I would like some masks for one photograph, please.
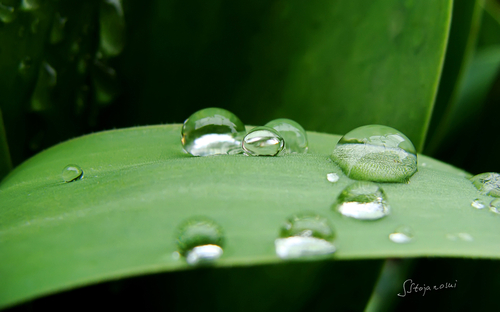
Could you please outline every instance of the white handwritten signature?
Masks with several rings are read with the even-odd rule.
[[[413,283],[413,279],[407,279],[403,284],[403,294],[400,293],[396,294],[400,297],[404,297],[408,294],[412,293],[416,293],[423,292],[421,296],[425,296],[426,291],[439,290],[451,288],[456,288],[457,286],[457,280],[455,280],[455,283],[448,283],[448,282],[438,285],[430,286],[423,284],[423,287],[419,284]]]

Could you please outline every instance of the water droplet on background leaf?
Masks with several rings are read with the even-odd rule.
[[[308,141],[306,132],[302,126],[293,120],[287,119],[281,118],[283,119],[276,119],[268,122],[265,126],[275,129],[285,141],[285,153],[306,153],[308,149]]]
[[[478,198],[474,199],[471,203],[471,205],[472,207],[477,209],[481,209],[485,208],[485,204],[479,199]]]
[[[10,6],[4,5],[1,3],[0,4],[0,21],[2,21],[4,23],[9,23],[13,21],[16,17],[16,12],[14,8]]]
[[[245,126],[237,116],[227,110],[219,108],[207,108],[198,111],[191,115],[183,124],[181,135],[181,144],[186,152],[194,156],[205,156],[225,154],[229,151],[235,148],[241,148],[241,139],[245,133]]]
[[[55,69],[48,63],[44,61],[40,67],[39,74],[31,100],[31,109],[34,111],[41,111],[47,109],[51,106],[51,95],[52,89],[56,86],[57,82],[57,73]]]
[[[485,195],[496,197],[500,197],[500,174],[492,172],[486,172],[488,173],[483,173],[476,175],[470,179],[475,187],[479,190],[480,194]]]
[[[311,213],[300,214],[289,217],[280,231],[280,237],[275,240],[275,249],[277,256],[283,259],[289,259],[306,258],[330,254],[334,253],[336,249],[333,243],[335,237],[335,233],[329,221],[324,217]]]
[[[198,218],[193,218],[181,224],[178,229],[177,242],[178,250],[181,255],[186,258],[187,263],[191,265],[206,264],[211,263],[221,257],[223,253],[223,242],[224,240],[222,228],[212,220],[207,218],[197,217]]]
[[[397,228],[394,232],[389,235],[389,239],[394,242],[397,243],[408,243],[412,241],[414,236],[413,234],[413,230],[408,226],[402,226]]]
[[[62,17],[59,12],[55,12],[50,35],[50,41],[53,45],[54,44],[61,42],[64,38],[64,32],[67,19],[66,17]]]
[[[99,14],[100,36],[100,50],[107,56],[115,56],[121,53],[124,47],[125,41],[125,20],[121,0],[102,0],[101,2]]]
[[[327,176],[327,180],[330,182],[334,183],[338,181],[339,180],[339,176],[335,173],[328,173]]]
[[[347,186],[338,197],[337,201],[333,204],[332,208],[335,209],[343,215],[346,216],[361,220],[374,220],[382,218],[390,213],[390,209],[386,201],[386,196],[384,192],[376,183],[360,181]]]
[[[416,151],[411,141],[403,134],[397,130],[386,126],[378,125],[370,125],[357,128],[344,135],[337,144],[333,152],[331,157],[342,169],[345,174],[352,179],[373,181],[378,182],[407,182],[412,175],[417,171],[417,160]]]
[[[283,139],[277,131],[272,128],[263,126],[265,127],[256,127],[249,131],[247,135],[243,138],[242,147],[246,154],[253,156],[275,156],[280,153],[283,149],[285,144]]]
[[[62,174],[62,178],[64,182],[72,182],[83,178],[84,174],[83,170],[78,166],[76,165],[68,165],[63,169]]]

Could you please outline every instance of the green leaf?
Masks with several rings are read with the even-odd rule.
[[[11,169],[12,171],[12,165],[10,156],[9,149],[6,137],[5,130],[3,123],[2,113],[0,109],[0,181]]]
[[[183,153],[180,141],[180,124],[123,129],[87,135],[55,146],[31,158],[8,175],[0,186],[0,277],[0,307],[65,289],[112,279],[157,272],[184,270],[189,266],[183,261],[171,257],[176,248],[174,236],[178,225],[187,218],[202,215],[213,219],[224,228],[226,244],[223,257],[216,263],[217,267],[247,266],[281,263],[274,250],[274,240],[288,215],[310,210],[330,219],[337,231],[336,252],[331,259],[342,260],[429,256],[500,258],[496,235],[499,219],[498,215],[471,207],[471,201],[478,197],[487,202],[490,198],[478,194],[465,172],[425,156],[419,154],[419,170],[407,184],[382,184],[393,213],[380,221],[366,222],[345,218],[330,208],[341,190],[352,182],[336,165],[329,161],[329,155],[340,136],[309,132],[310,154],[274,157],[218,156],[210,157],[192,157]],[[415,239],[411,244],[394,244],[387,236],[401,224],[413,227]],[[84,178],[70,183],[62,182],[61,171],[67,164],[77,164],[84,170]],[[446,236],[467,232],[475,241],[451,240]],[[340,181],[334,184],[327,181],[326,174],[331,172],[339,173]]]
[[[121,61],[126,83],[137,87],[124,92],[130,100],[119,103],[124,115],[133,115],[135,124],[170,122],[181,122],[195,110],[212,106],[226,108],[238,115],[246,124],[264,124],[274,118],[290,118],[296,120],[307,129],[335,133],[345,133],[358,126],[376,123],[391,126],[405,133],[414,143],[418,150],[422,148],[433,105],[444,56],[450,21],[452,1],[375,0],[367,4],[365,0],[347,1],[321,1],[307,2],[295,0],[282,2],[256,1],[237,3],[230,1],[196,1],[188,6],[182,1],[160,1],[145,5],[141,2],[129,3],[131,24],[138,26],[131,33]],[[144,32],[152,38],[165,38],[165,40],[144,40]],[[134,107],[137,102],[141,103],[141,110]],[[139,59],[144,66],[135,65]]]

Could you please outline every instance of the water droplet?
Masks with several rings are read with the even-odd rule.
[[[474,199],[471,203],[471,206],[477,209],[481,209],[485,208],[485,204],[479,199],[478,198]]]
[[[218,108],[207,108],[196,112],[189,117],[184,123],[182,129],[182,135],[181,142],[183,147],[186,152],[194,156],[205,156],[225,154],[229,151],[235,148],[241,147],[241,138],[245,132],[245,127],[238,117],[232,113],[226,110]]]
[[[231,149],[226,153],[229,155],[246,155],[244,150],[240,147],[236,147],[236,148]]]
[[[21,74],[27,74],[28,71],[31,67],[33,63],[32,59],[28,56],[24,58],[23,58],[19,64],[18,69]]]
[[[397,228],[394,232],[389,235],[389,239],[394,242],[397,243],[408,243],[412,241],[413,239],[413,233],[412,229],[408,226],[402,226]]]
[[[335,236],[333,228],[326,218],[311,213],[307,213],[293,216],[287,219],[284,225],[281,229],[279,238],[275,240],[275,248],[277,256],[283,259],[292,259],[309,257],[332,254],[336,249],[333,243]]]
[[[479,190],[480,194],[485,195],[496,197],[500,197],[500,174],[492,172],[485,173],[479,174],[471,178],[470,179],[475,187]]]
[[[38,9],[39,5],[39,0],[22,0],[21,5],[21,9],[26,11],[30,11]]]
[[[57,83],[57,73],[55,69],[46,62],[44,61],[41,65],[36,85],[31,100],[31,109],[34,111],[41,111],[49,108],[52,102],[51,97],[51,93],[53,88]]]
[[[179,226],[177,238],[177,244],[179,253],[186,258],[187,263],[191,265],[206,264],[213,262],[222,256],[223,236],[222,228],[212,220],[205,218],[192,218]]]
[[[373,220],[382,218],[390,213],[390,208],[386,201],[386,196],[383,190],[377,185],[375,183],[359,181],[352,184],[345,188],[339,196],[336,203],[334,203],[332,207],[341,213],[342,215],[362,220]]]
[[[244,138],[242,143],[242,147],[247,154],[253,156],[275,156],[284,149],[284,140],[277,131],[272,128],[268,127],[257,127],[248,132],[248,134]]]
[[[38,18],[36,18],[32,21],[31,26],[31,32],[34,34],[36,34],[38,31],[40,23],[40,19]]]
[[[4,23],[9,23],[13,21],[16,17],[16,12],[14,8],[10,6],[4,5],[0,3],[0,20]]]
[[[83,178],[84,174],[83,170],[78,166],[76,165],[68,165],[63,169],[62,174],[62,179],[66,182],[72,182]]]
[[[100,27],[100,49],[106,56],[114,56],[120,54],[123,49],[125,41],[125,22],[121,0],[104,0],[101,1],[99,17]]]
[[[302,126],[296,122],[292,120],[282,118],[284,119],[276,119],[269,122],[264,126],[270,127],[276,130],[283,138],[285,142],[285,153],[306,153],[308,149],[308,141],[306,132]]]
[[[492,200],[489,206],[489,210],[494,213],[500,214],[500,198],[498,198],[493,200]]]
[[[339,176],[335,173],[328,173],[327,176],[327,180],[330,182],[334,183],[338,181],[339,180]]]
[[[417,170],[417,158],[415,149],[412,143],[404,134],[390,127],[378,125],[369,125],[357,128],[344,135],[337,144],[333,152],[331,157],[342,169],[347,176],[353,179],[380,182],[406,182]]]
[[[473,241],[473,238],[470,234],[466,233],[461,232],[463,233],[451,234],[447,234],[446,237],[447,239],[455,241],[458,239],[469,242]]]
[[[54,44],[58,43],[64,39],[64,31],[67,20],[67,18],[66,17],[62,17],[58,11],[57,13],[55,13],[50,35],[50,41],[53,45]]]

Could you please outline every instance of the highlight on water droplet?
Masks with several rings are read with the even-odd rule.
[[[345,216],[361,220],[376,220],[388,215],[390,212],[390,208],[387,202],[385,193],[377,184],[370,182],[358,181],[346,187],[338,197],[336,202],[332,205],[332,209],[336,210]]]
[[[21,9],[27,11],[32,11],[38,9],[40,5],[39,0],[22,0],[21,5]]]
[[[260,127],[256,127],[249,131],[247,135],[243,138],[242,147],[246,154],[253,156],[276,156],[283,150],[284,146],[284,140],[277,131],[269,127],[264,126]]]
[[[213,220],[203,217],[195,217],[186,221],[179,226],[177,233],[177,245],[179,253],[185,258],[187,263],[191,265],[210,264],[222,256],[223,252],[223,244],[224,238],[222,228]]]
[[[339,178],[338,174],[334,173],[328,173],[327,176],[327,180],[330,182],[334,183],[338,181],[339,179]]]
[[[334,253],[336,249],[333,243],[335,236],[334,230],[328,219],[313,213],[305,213],[290,216],[281,228],[279,237],[275,241],[275,249],[277,256],[283,259],[294,259],[315,257]]]
[[[495,197],[500,197],[500,174],[493,172],[486,172],[488,173],[483,173],[473,176],[470,180],[473,184],[479,191],[483,195],[487,195]]]
[[[474,199],[471,203],[472,208],[481,209],[485,208],[485,205],[483,201],[478,198]]]
[[[59,12],[55,12],[50,35],[50,41],[53,45],[54,44],[61,42],[64,38],[65,34],[65,26],[67,21],[67,17],[62,17]]]
[[[282,118],[269,121],[265,126],[272,128],[278,132],[285,142],[285,146],[284,151],[287,153],[306,153],[308,149],[308,141],[306,132],[302,126],[298,123],[294,121],[289,119]]]
[[[226,154],[231,150],[237,148],[241,148],[241,139],[245,133],[245,126],[237,116],[227,110],[219,108],[208,108],[197,111],[193,114],[184,122],[181,133],[181,143],[185,151],[194,156],[206,156]]]
[[[344,135],[337,144],[331,156],[334,161],[340,166],[345,174],[352,179],[379,182],[407,182],[410,178],[417,170],[417,158],[416,151],[412,143],[404,134],[397,130],[390,127],[379,125],[367,125],[355,129]]]
[[[408,243],[412,241],[414,236],[413,234],[413,230],[408,226],[399,226],[394,232],[389,235],[389,239],[394,242],[397,243]]]
[[[75,181],[83,178],[84,177],[84,173],[82,169],[77,165],[68,165],[63,169],[62,173],[62,177],[63,181],[67,183]]]
[[[489,210],[494,213],[499,214],[500,214],[500,198],[499,198],[492,200],[489,206]]]
[[[14,7],[5,5],[1,3],[0,4],[0,21],[1,21],[6,24],[12,22],[16,17],[16,12]]]
[[[43,61],[40,67],[39,74],[31,100],[31,109],[34,111],[41,111],[47,109],[51,106],[52,102],[51,96],[52,90],[57,84],[57,73],[55,69],[48,63]]]
[[[102,0],[101,3],[99,13],[100,37],[100,51],[107,56],[115,56],[121,53],[125,44],[125,20],[121,0]]]

